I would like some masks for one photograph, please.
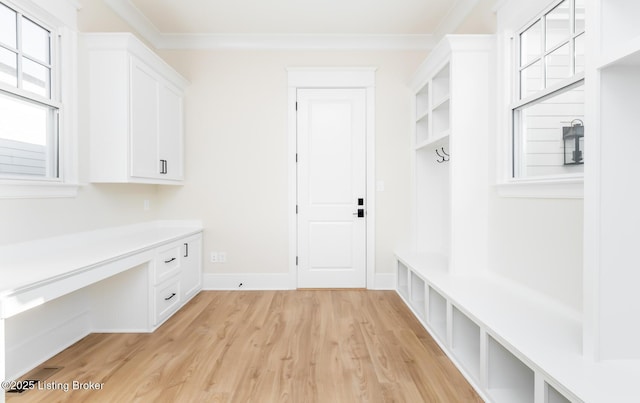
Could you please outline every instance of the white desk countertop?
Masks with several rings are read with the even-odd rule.
[[[143,252],[184,237],[202,232],[202,224],[197,221],[155,221],[145,223],[78,233],[56,237],[0,246],[0,299],[40,285],[47,284],[110,262]]]

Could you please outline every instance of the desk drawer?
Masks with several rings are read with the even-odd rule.
[[[175,245],[166,249],[159,251],[155,263],[155,280],[154,284],[158,284],[175,275],[180,271],[181,259],[182,256],[181,251],[181,245]]]
[[[160,323],[174,312],[180,305],[181,297],[179,277],[155,288],[154,304],[155,306],[155,325]]]

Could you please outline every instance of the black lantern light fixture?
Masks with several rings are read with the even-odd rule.
[[[581,119],[574,119],[569,127],[563,127],[564,161],[564,165],[575,165],[584,164],[584,159],[583,155],[584,147],[584,125]]]

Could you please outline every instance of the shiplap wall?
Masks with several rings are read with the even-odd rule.
[[[24,142],[4,139],[0,138],[0,174],[13,175],[46,176],[46,166],[47,162],[46,147],[42,145],[38,145]]]

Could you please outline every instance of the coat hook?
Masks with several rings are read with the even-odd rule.
[[[448,160],[445,156],[441,155],[438,149],[434,150],[439,158],[439,159],[435,160],[439,163],[442,163],[448,161]]]

